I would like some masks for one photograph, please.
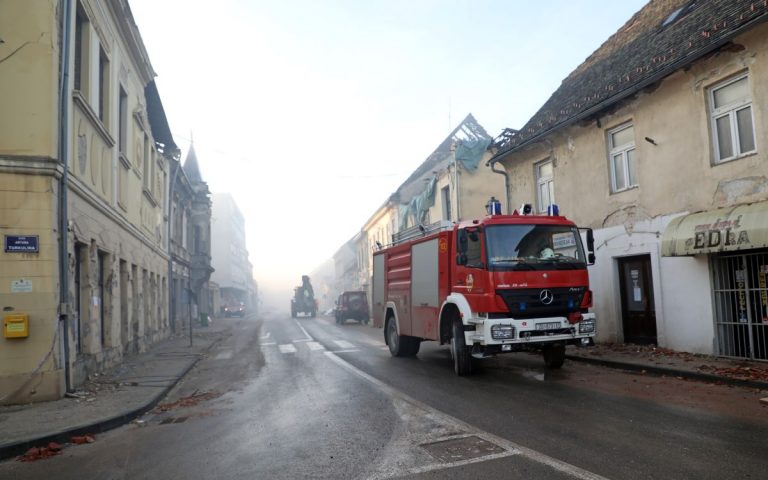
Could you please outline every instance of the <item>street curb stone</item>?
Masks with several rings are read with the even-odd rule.
[[[0,444],[0,462],[21,455],[31,448],[35,447],[44,446],[51,442],[66,444],[70,442],[72,436],[101,433],[111,430],[124,425],[153,409],[197,364],[222,338],[217,338],[199,354],[197,354],[195,360],[190,363],[175,380],[152,398],[148,402],[141,406],[106,419],[92,423],[72,427],[36,438],[8,444]]]
[[[566,354],[566,358],[575,361],[604,366],[612,368],[634,371],[644,371],[653,374],[680,377],[688,379],[717,383],[723,383],[731,385],[762,389],[768,389],[768,382],[733,378],[692,371],[668,368],[636,363],[586,357],[578,355],[572,355]]]

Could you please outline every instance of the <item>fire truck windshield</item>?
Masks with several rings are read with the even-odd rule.
[[[586,268],[585,257],[580,236],[576,228],[567,226],[551,225],[491,225],[485,229],[486,249],[489,270],[542,270],[581,269]]]

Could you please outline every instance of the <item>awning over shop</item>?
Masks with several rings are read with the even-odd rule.
[[[754,249],[768,247],[768,201],[685,215],[673,219],[664,231],[662,239],[662,256],[683,256]]]

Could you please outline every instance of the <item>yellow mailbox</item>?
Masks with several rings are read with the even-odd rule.
[[[15,313],[4,316],[4,334],[5,338],[25,338],[29,336],[29,321],[28,314],[19,313]]]

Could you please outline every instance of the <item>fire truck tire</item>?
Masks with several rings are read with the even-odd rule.
[[[557,345],[551,345],[543,348],[543,353],[544,361],[547,368],[557,369],[562,367],[565,359],[565,346],[561,344]]]
[[[466,346],[463,327],[462,323],[459,321],[454,321],[452,328],[452,332],[451,347],[455,373],[459,376],[464,376],[471,375],[472,371],[472,358],[470,349]]]
[[[396,324],[393,317],[389,317],[387,320],[387,341],[391,355],[397,357],[415,356],[419,351],[420,343],[417,338],[405,335],[398,335]]]

